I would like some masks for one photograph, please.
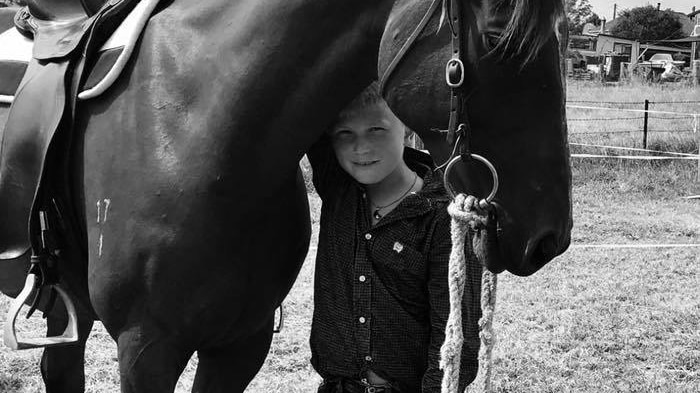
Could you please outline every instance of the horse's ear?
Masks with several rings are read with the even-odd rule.
[[[557,31],[557,23],[565,16],[563,0],[510,0],[510,7],[512,11],[511,16],[497,45],[506,58],[522,58],[524,64],[532,61],[551,38],[552,34]]]

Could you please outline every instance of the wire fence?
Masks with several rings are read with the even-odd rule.
[[[604,101],[582,100],[567,100],[567,103],[577,103],[600,104],[625,105],[644,105],[646,101]],[[649,101],[650,104],[700,104],[700,100],[698,101],[680,100],[682,101]]]
[[[574,100],[567,101],[569,130],[570,138],[576,139],[576,136],[601,136],[628,135],[634,138],[639,138],[639,144],[646,149],[650,135],[657,134],[662,136],[677,135],[681,138],[688,138],[689,134],[698,133],[700,124],[700,100],[658,101],[647,100],[641,101],[608,101]],[[631,113],[640,113],[640,116],[630,116]],[[700,136],[697,142],[700,146]]]
[[[698,162],[696,180],[700,182],[700,100],[666,101],[655,101],[646,100],[637,102],[567,101],[567,109],[572,116],[568,119],[570,144],[581,152],[571,154],[572,157],[585,160],[589,159],[651,161],[689,160]],[[647,150],[649,135],[656,135],[666,142],[664,151]],[[614,153],[611,151],[627,149],[638,152],[635,156],[624,153]],[[636,145],[637,138],[641,138],[641,149],[625,146],[631,142]],[[673,147],[668,144],[668,140],[680,140],[686,142]],[[676,150],[692,150],[693,154],[681,153]],[[631,113],[641,113],[643,116],[623,116]],[[608,146],[599,145],[600,141],[606,141]]]

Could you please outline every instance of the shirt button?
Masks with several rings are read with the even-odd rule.
[[[362,324],[364,324],[366,321],[365,317],[359,317],[359,322]]]
[[[366,277],[364,275],[360,275],[362,276],[359,276],[359,280],[360,282],[364,282],[366,281]]]
[[[371,362],[372,361],[372,357],[370,356],[366,356],[365,359],[367,362]]]
[[[370,233],[366,233],[365,235],[365,239],[368,240],[369,240],[373,237],[372,236]]]

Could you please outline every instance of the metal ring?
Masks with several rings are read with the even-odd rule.
[[[470,154],[470,156],[478,161],[482,162],[491,172],[493,180],[493,187],[490,194],[485,198],[487,203],[491,203],[496,194],[498,190],[499,182],[498,175],[496,169],[490,161],[483,157],[479,155],[475,154]],[[450,160],[445,170],[444,175],[444,182],[445,188],[453,199],[456,195],[456,193],[449,183],[449,174],[454,164],[462,159],[462,155],[458,155]]]
[[[454,88],[458,88],[463,84],[465,75],[465,68],[463,62],[458,58],[451,58],[446,64],[445,69],[445,73],[446,83],[449,87]],[[452,63],[456,63],[460,71],[460,80],[456,83],[452,83],[450,76],[449,69]]]

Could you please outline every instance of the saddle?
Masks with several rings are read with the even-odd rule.
[[[32,249],[31,267],[24,289],[11,308],[10,317],[5,325],[5,344],[15,349],[42,347],[76,342],[78,338],[74,307],[66,293],[58,284],[57,274],[49,271],[47,261],[59,259],[54,256],[57,246],[46,241],[53,229],[48,225],[68,217],[49,217],[57,214],[56,199],[63,196],[50,195],[57,182],[65,181],[70,177],[55,168],[67,168],[74,114],[80,100],[86,100],[99,96],[115,82],[128,61],[147,22],[160,0],[31,0],[14,16],[14,26],[0,26],[0,116],[4,105],[11,104],[6,123],[0,133],[0,252],[0,263],[25,255]],[[50,286],[63,300],[69,313],[69,324],[63,336],[22,342],[17,340],[14,323],[22,305],[40,286]]]
[[[32,15],[41,20],[67,20],[74,19],[78,17],[89,17],[97,13],[107,2],[107,0],[29,0],[25,2],[31,12]]]

